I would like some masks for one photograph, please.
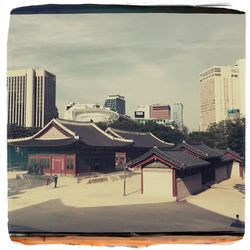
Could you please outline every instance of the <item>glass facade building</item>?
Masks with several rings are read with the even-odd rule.
[[[112,110],[124,115],[125,113],[125,100],[124,96],[116,95],[109,95],[108,99],[107,97],[104,103],[104,107],[109,108]]]

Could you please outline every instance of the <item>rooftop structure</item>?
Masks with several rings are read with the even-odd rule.
[[[87,104],[71,103],[66,106],[66,110],[64,114],[64,119],[83,122],[87,122],[91,121],[96,123],[99,122],[107,123],[109,124],[115,121],[120,119],[121,120],[126,119],[124,120],[129,120],[129,118],[128,117],[117,112],[113,111],[109,108],[107,108],[103,107],[98,104]]]

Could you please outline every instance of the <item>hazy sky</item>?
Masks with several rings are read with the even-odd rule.
[[[131,116],[138,105],[158,103],[171,105],[175,102],[182,102],[184,106],[184,123],[191,129],[197,129],[199,124],[199,73],[209,67],[215,65],[234,65],[237,59],[244,58],[244,47],[245,19],[244,15],[218,14],[80,14],[62,15],[17,15],[11,17],[9,33],[8,50],[8,65],[9,69],[32,67],[41,67],[55,74],[57,78],[57,107],[62,118],[67,102],[92,103],[98,103],[103,105],[105,98],[110,94],[117,94],[124,95],[126,100],[126,113]]]

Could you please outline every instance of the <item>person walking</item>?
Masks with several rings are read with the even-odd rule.
[[[50,183],[50,177],[48,175],[46,178],[46,185],[48,186]]]
[[[58,177],[57,174],[55,174],[54,179],[54,184],[55,186],[53,187],[57,188]]]

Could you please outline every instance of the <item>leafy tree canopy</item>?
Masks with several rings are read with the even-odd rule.
[[[13,124],[9,124],[7,128],[7,137],[8,139],[12,139],[26,137],[33,135],[38,132],[41,128],[33,127],[24,127]]]
[[[159,138],[167,142],[170,142],[175,144],[175,145],[183,141],[185,138],[184,134],[182,132],[175,128],[166,127],[166,126],[158,124],[154,121],[148,121],[144,124],[140,124],[139,122],[124,120],[120,121],[115,121],[114,123],[110,124],[110,127],[123,130],[139,132],[150,132],[152,133]],[[108,126],[102,123],[97,123],[98,126],[104,130],[108,127]]]

